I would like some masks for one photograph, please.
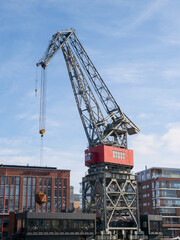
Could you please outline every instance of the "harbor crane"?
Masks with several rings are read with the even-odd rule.
[[[76,103],[80,116],[88,141],[88,147],[85,151],[85,165],[88,166],[88,174],[82,179],[82,204],[84,212],[95,212],[97,215],[99,230],[108,231],[114,230],[119,231],[137,231],[138,227],[137,206],[137,186],[136,177],[130,173],[133,166],[133,151],[128,149],[127,144],[127,134],[132,135],[138,133],[140,130],[126,115],[119,106],[94,65],[76,35],[75,31],[72,29],[68,31],[59,31],[53,35],[48,47],[40,61],[36,65],[42,67],[41,100],[41,106],[40,119],[42,119],[40,126],[40,133],[42,137],[45,132],[44,121],[45,108],[44,95],[46,78],[44,72],[50,62],[57,52],[61,49],[65,60]],[[129,225],[123,223],[130,222]]]

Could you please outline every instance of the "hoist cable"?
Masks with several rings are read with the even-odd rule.
[[[40,155],[40,166],[42,166],[43,162],[43,135],[45,132],[46,116],[46,70],[42,68],[41,71],[41,85],[40,102],[40,107],[39,124],[39,133],[41,134],[41,138]]]
[[[46,70],[42,68],[41,71],[41,86],[40,103],[40,108],[39,125],[39,132],[43,138],[43,134],[45,133],[46,115]]]
[[[43,137],[41,137],[41,141],[40,152],[40,166],[44,165],[43,164],[43,149],[44,151],[43,144]]]
[[[36,70],[35,83],[35,97],[37,97],[37,89],[38,75],[38,70],[36,66]]]

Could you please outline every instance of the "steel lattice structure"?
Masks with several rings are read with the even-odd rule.
[[[67,66],[68,72],[78,109],[89,144],[89,149],[103,145],[114,147],[118,150],[123,149],[127,149],[127,134],[131,135],[140,132],[139,128],[123,113],[98,72],[77,37],[74,30],[57,32],[53,35],[48,47],[43,57],[36,65],[41,65],[44,70],[55,54],[61,49]],[[135,176],[131,174],[130,169],[134,166],[120,165],[111,163],[107,164],[104,160],[104,163],[89,164],[88,174],[83,178],[82,185],[82,203],[84,212],[95,212],[101,224],[99,230],[109,231],[110,230],[129,230],[133,231],[138,230],[137,203],[137,184]],[[125,153],[115,151],[114,156],[124,156]],[[123,222],[130,222],[129,224],[123,225]],[[121,162],[124,162],[122,157]]]
[[[87,138],[89,143],[89,147],[100,145],[104,145],[117,146],[123,148],[127,148],[127,133],[131,135],[139,132],[139,128],[123,113],[110,92],[97,70],[79,41],[73,29],[69,31],[64,31],[55,33],[42,59],[37,64],[37,66],[41,65],[45,69],[55,54],[61,49],[63,53],[67,67],[73,90],[77,105]],[[100,108],[97,98],[105,111]],[[93,94],[92,88],[91,90],[90,83],[94,90]],[[94,92],[97,96],[95,99]]]
[[[83,211],[88,212],[94,212],[97,214],[97,218],[102,225],[100,226],[98,230],[102,230],[102,229],[107,231],[112,230],[128,230],[137,231],[138,227],[137,196],[137,184],[136,177],[130,173],[130,170],[124,169],[120,169],[118,166],[102,164],[98,166],[93,166],[88,170],[88,174],[83,178],[82,185],[83,200],[82,205]]]

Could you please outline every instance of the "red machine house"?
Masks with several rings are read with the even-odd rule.
[[[134,164],[133,159],[133,150],[126,149],[114,147],[112,146],[100,145],[102,146],[97,146],[90,148],[85,151],[85,165],[88,166],[93,163],[111,163],[118,164],[130,167],[131,168],[133,168]]]

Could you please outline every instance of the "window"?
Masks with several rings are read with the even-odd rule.
[[[27,177],[24,177],[24,187],[27,183]]]
[[[161,188],[166,188],[166,182],[167,181],[163,180],[161,182]]]
[[[5,181],[5,177],[3,176],[1,176],[1,184],[4,185]]]
[[[178,195],[178,191],[176,190],[162,190],[161,192],[161,196],[164,197],[176,197],[177,199]]]
[[[147,228],[147,222],[145,221],[143,221],[143,227],[146,228]]]
[[[172,188],[180,189],[180,181],[169,181],[169,187]]]
[[[142,172],[142,181],[146,180],[145,179],[145,172]]]
[[[32,196],[31,195],[31,177],[29,177],[28,180],[28,191],[27,189],[28,193],[27,191],[28,196],[28,200],[27,204],[28,210],[30,209]]]
[[[92,160],[92,153],[86,153],[85,156],[85,161],[89,161]]]
[[[145,194],[143,194],[143,198],[149,197],[149,193]]]
[[[4,184],[5,180],[4,176],[1,176],[1,185],[0,198],[0,210],[1,214],[3,210],[4,194]]]
[[[3,208],[3,197],[0,196],[0,211],[2,214]]]
[[[20,181],[20,177],[16,177],[16,185],[18,185]]]
[[[27,209],[26,208],[26,201],[27,187],[27,177],[24,177],[24,183],[23,196],[23,210]]]
[[[51,201],[50,203],[51,199],[51,188],[52,184],[50,183],[52,183],[52,179],[50,178],[48,178],[48,193],[47,206],[47,211],[50,212],[51,206]]]
[[[31,177],[28,177],[28,186],[31,186]]]
[[[10,182],[10,178],[12,177],[8,176],[6,178],[6,184],[8,184],[9,186]]]
[[[168,215],[166,216],[170,215],[168,216],[172,215],[176,215],[176,209],[174,208],[161,208],[161,210],[160,210],[162,215]]]
[[[59,178],[59,194],[58,198],[59,196],[58,203],[58,209],[60,213],[61,211],[61,207],[62,209],[61,203],[62,189],[62,180],[63,179]]]
[[[0,195],[3,196],[4,196],[4,185],[1,185],[1,191]]]
[[[19,185],[16,185],[16,196],[19,195]]]
[[[10,192],[10,211],[13,211],[14,207],[14,192],[15,184],[14,186],[15,182],[15,178],[13,177],[11,177],[11,181]]]
[[[39,190],[41,193],[42,189],[42,177],[40,177],[39,180]]]
[[[155,232],[159,232],[160,234],[161,230],[161,222],[160,221],[156,221],[152,220],[154,221],[150,221],[150,231],[151,233],[150,234]]]
[[[160,199],[157,199],[156,206],[160,206]]]
[[[8,197],[9,195],[9,185],[6,184],[6,192],[5,196]]]
[[[8,202],[9,198],[9,189],[10,185],[9,187],[10,179],[10,177],[6,177],[6,181],[5,194],[5,213],[8,213],[8,206],[9,200]]]
[[[138,173],[138,182],[141,182],[141,174]]]
[[[19,196],[15,196],[15,210],[18,210],[19,206]]]
[[[66,207],[66,191],[67,187],[66,189],[67,182],[67,179],[64,179],[63,188],[63,208],[65,211]]]
[[[156,192],[156,197],[159,197],[160,195],[160,191],[158,189]]]
[[[156,188],[159,188],[159,181],[157,179],[155,183],[156,183]]]
[[[57,186],[58,182],[56,177],[55,182],[55,187],[54,200],[54,211],[57,212]]]
[[[155,195],[155,191],[152,191],[152,196],[154,199]]]
[[[36,186],[36,178],[34,176],[33,181],[33,186]]]
[[[146,173],[146,178],[147,180],[150,179],[150,170],[147,170]]]
[[[15,193],[15,210],[18,211],[19,205],[19,184],[20,180],[19,182],[19,177],[16,177]]]
[[[8,213],[8,199],[5,199],[5,213]]]
[[[54,199],[54,211],[57,212],[57,203],[58,205],[57,201],[57,197],[55,198]]]
[[[43,189],[44,194],[48,195],[47,194],[47,178],[44,178],[44,191]],[[43,206],[43,212],[46,212],[46,207],[47,203],[44,203]]]
[[[113,158],[121,159],[125,159],[125,152],[117,151],[113,151]]]
[[[14,185],[11,184],[11,188],[10,193],[11,196],[14,196]]]

